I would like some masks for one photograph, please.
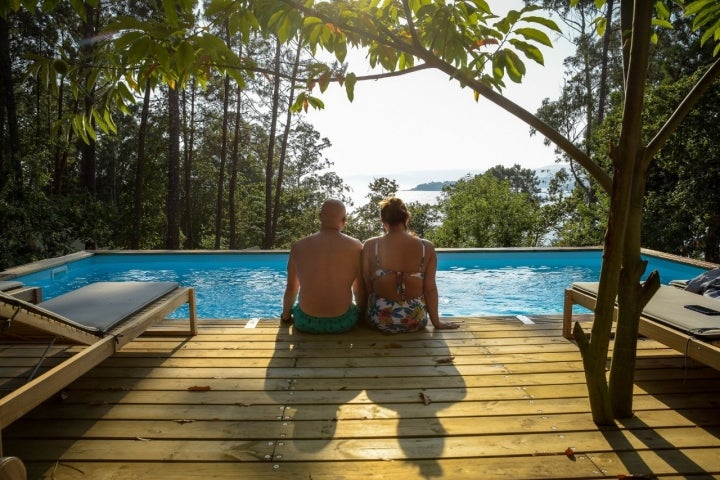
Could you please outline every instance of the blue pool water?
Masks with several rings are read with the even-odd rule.
[[[263,318],[279,316],[285,284],[287,254],[262,252],[220,253],[176,253],[124,254],[103,253],[17,278],[28,285],[43,287],[43,298],[48,299],[93,282],[134,280],[147,281],[173,281],[196,288],[198,315],[202,318]],[[574,281],[595,281],[599,279],[601,252],[597,250],[490,250],[458,251],[439,251],[437,279],[441,316],[508,315],[531,315],[562,313],[564,289]],[[646,255],[649,265],[647,272],[658,268],[663,284],[675,279],[690,279],[703,272],[701,268]],[[188,317],[186,306],[176,312],[172,317]],[[587,312],[579,306],[576,312]]]

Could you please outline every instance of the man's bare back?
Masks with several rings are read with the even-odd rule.
[[[346,220],[344,204],[336,200],[329,200],[323,203],[320,214],[321,227],[319,232],[299,240],[293,244],[288,262],[288,280],[283,302],[283,312],[281,318],[285,321],[289,320],[295,300],[299,295],[299,308],[303,313],[313,317],[324,318],[338,317],[347,313],[351,307],[354,295],[362,313],[366,302],[361,276],[361,259],[362,245],[360,241],[341,232]]]

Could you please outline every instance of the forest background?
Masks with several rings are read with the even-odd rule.
[[[212,74],[206,82],[191,81],[180,90],[148,83],[141,99],[126,91],[126,112],[110,118],[94,114],[104,101],[101,78],[109,73],[99,49],[104,29],[120,15],[140,19],[161,14],[151,2],[108,2],[97,8],[87,5],[84,19],[62,1],[51,11],[18,9],[0,18],[0,58],[2,105],[0,168],[0,268],[67,253],[85,246],[128,249],[198,249],[287,248],[296,239],[317,229],[317,206],[328,196],[351,202],[347,186],[324,155],[330,144],[297,107],[298,98],[310,98],[308,108],[320,106],[315,99],[298,95],[317,71],[314,55],[302,41],[287,45],[270,36],[255,35],[246,43],[222,30],[213,31],[249,65],[237,75]],[[557,150],[557,160],[566,163],[542,196],[532,169],[499,165],[479,174],[466,176],[445,188],[437,205],[410,203],[413,230],[442,247],[486,247],[577,246],[602,244],[608,217],[608,197],[581,168]],[[720,158],[718,110],[720,86],[715,83],[657,156],[648,176],[643,222],[643,246],[714,262],[720,261]],[[564,80],[559,97],[545,99],[536,114],[583,149],[609,171],[608,138],[618,138],[622,100],[622,73],[617,17],[610,1],[599,11],[594,1],[581,1],[580,8],[570,9],[567,1],[525,1],[550,8],[562,16],[563,30],[576,49],[566,60]],[[703,47],[684,16],[672,16],[673,29],[660,29],[651,56],[645,115],[648,132],[660,126],[712,60],[712,46]],[[380,233],[376,202],[397,192],[399,183],[378,173],[365,204],[354,206],[345,232],[363,239]],[[94,89],[84,90],[62,79],[79,73],[93,79]],[[126,55],[140,58],[153,48],[135,44]],[[196,10],[195,28],[217,28],[204,21],[204,11]],[[608,18],[605,37],[597,36],[595,19]],[[88,125],[77,125],[78,113],[86,112]]]

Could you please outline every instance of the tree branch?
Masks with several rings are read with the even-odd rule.
[[[327,16],[294,0],[281,0],[285,3],[298,9],[302,12],[338,26],[345,30],[356,34],[367,41],[373,41],[412,55],[426,62],[426,66],[435,68],[448,74],[450,78],[458,80],[464,85],[469,86],[478,93],[508,112],[514,115],[542,134],[549,140],[554,143],[570,157],[575,160],[587,170],[608,193],[612,188],[612,178],[585,153],[564,136],[534,115],[519,105],[509,100],[483,83],[474,76],[444,61],[440,58],[417,45],[398,40],[387,31],[387,37],[382,37],[370,31]]]

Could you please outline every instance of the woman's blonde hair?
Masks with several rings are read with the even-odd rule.
[[[399,198],[395,197],[388,197],[380,202],[380,213],[382,222],[386,223],[391,226],[400,224],[407,225],[410,219],[411,215],[403,201]]]

